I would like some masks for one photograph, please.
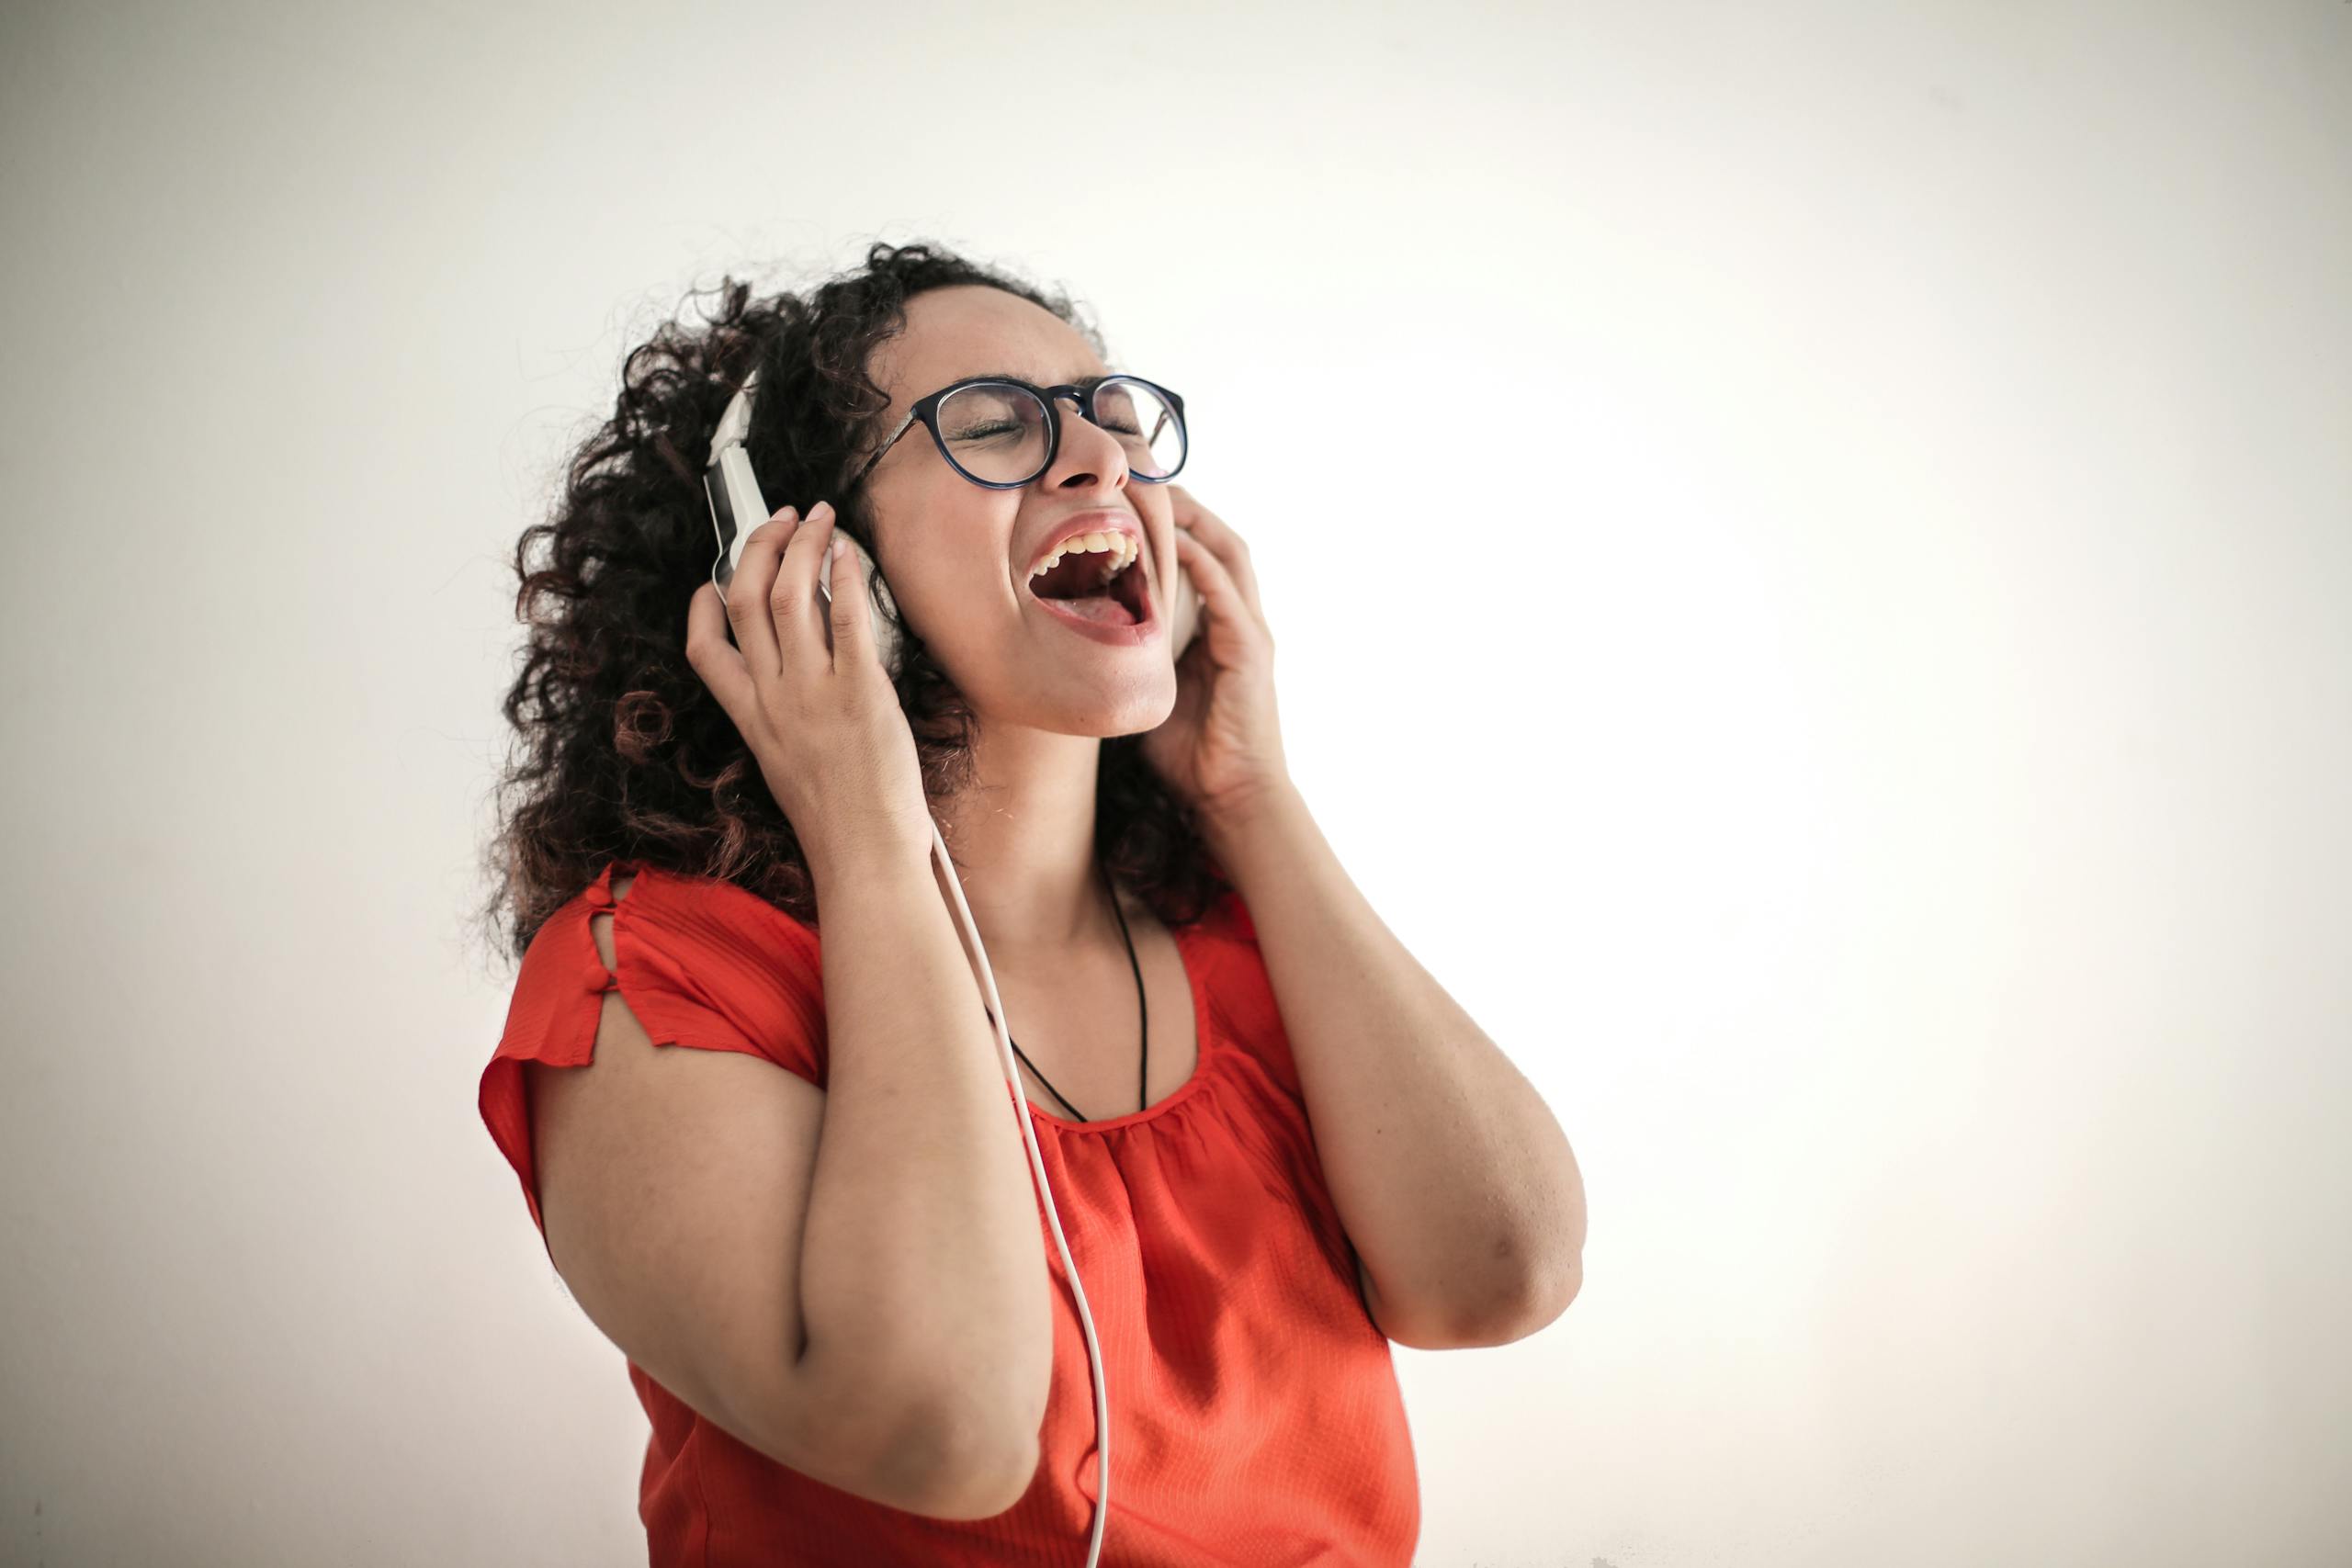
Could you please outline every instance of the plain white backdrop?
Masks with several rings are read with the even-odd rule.
[[[1421,1468],[1423,1568],[2323,1564],[2350,1558],[2352,1116],[2352,5],[2020,2],[1317,6],[121,6],[11,5],[0,21],[6,889],[0,905],[0,1561],[30,1565],[614,1565],[644,1560],[634,1498],[646,1430],[617,1352],[563,1294],[474,1105],[513,973],[470,930],[515,628],[510,558],[573,445],[610,411],[622,355],[698,285],[806,286],[880,240],[932,239],[1080,296],[1124,364],[1186,393],[1196,447],[1184,484],[1249,539],[1263,582],[1294,775],[1374,907],[1541,1089],[1578,1152],[1591,1212],[1582,1296],[1542,1335],[1483,1352],[1395,1351]]]

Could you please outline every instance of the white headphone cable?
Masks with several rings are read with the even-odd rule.
[[[1091,1315],[1059,1221],[1014,1062],[1001,1001],[944,840],[934,820],[933,861],[949,898],[949,905],[988,1006],[1007,1081],[1013,1089],[1016,1111],[1053,1237],[1077,1304],[1093,1377],[1097,1427],[1098,1486],[1086,1568],[1097,1568],[1107,1514],[1109,1427],[1106,1379]]]

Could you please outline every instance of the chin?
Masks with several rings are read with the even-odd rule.
[[[1105,739],[1153,730],[1166,721],[1174,709],[1179,683],[1172,662],[1156,662],[1149,671],[1114,690],[1098,684],[1092,691],[1054,690],[1043,682],[1025,684],[1019,700],[985,710],[1010,722],[1050,732]]]

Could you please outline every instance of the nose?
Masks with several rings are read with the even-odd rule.
[[[1131,472],[1125,447],[1113,434],[1086,418],[1078,397],[1065,392],[1057,398],[1059,431],[1057,457],[1041,480],[1049,488],[1065,488],[1107,481],[1115,489],[1125,486]]]

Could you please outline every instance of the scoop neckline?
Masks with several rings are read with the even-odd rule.
[[[1197,1055],[1192,1074],[1162,1100],[1136,1111],[1114,1117],[1088,1121],[1072,1121],[1049,1112],[1027,1099],[1025,1089],[1016,1081],[1013,1085],[1031,1118],[1062,1133],[1096,1134],[1118,1131],[1160,1118],[1198,1093],[1207,1082],[1212,1061],[1223,1049],[1214,1039],[1204,987],[1193,958],[1191,944],[1197,936],[1199,921],[1167,928],[1175,942],[1193,1001]]]
[[[1046,1111],[1031,1101],[1017,1078],[1010,1082],[1033,1119],[1057,1131],[1076,1134],[1100,1134],[1118,1131],[1159,1119],[1198,1094],[1208,1082],[1213,1059],[1224,1054],[1211,1025],[1206,989],[1193,951],[1201,935],[1199,919],[1167,928],[1175,944],[1193,1002],[1197,1057],[1191,1076],[1161,1101],[1131,1113],[1092,1121],[1073,1121]],[[667,879],[672,874],[655,864],[625,863],[618,858],[609,861],[591,887],[591,903],[605,907],[616,903],[611,893],[611,878],[625,863],[640,882],[650,873]],[[722,879],[710,879],[741,893],[744,889]],[[751,895],[765,908],[775,908]]]

